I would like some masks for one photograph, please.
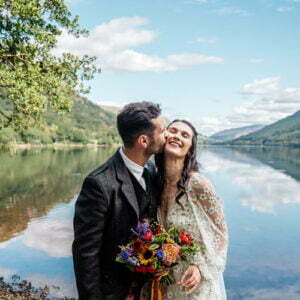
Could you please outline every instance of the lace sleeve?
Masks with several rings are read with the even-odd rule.
[[[198,223],[198,229],[201,234],[202,240],[206,249],[205,251],[206,263],[213,265],[220,271],[224,271],[226,262],[228,242],[228,231],[223,210],[223,204],[221,199],[216,195],[214,187],[210,181],[200,173],[194,173],[191,178],[189,195],[192,200],[193,209]],[[195,257],[195,262],[198,264],[203,264],[203,257]]]

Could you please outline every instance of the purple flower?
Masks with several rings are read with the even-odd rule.
[[[127,251],[128,255],[130,256],[134,256],[135,254],[135,250],[133,248],[129,248]]]
[[[138,222],[138,224],[136,228],[136,232],[139,234],[143,235],[144,236],[147,232],[149,229],[150,224],[147,222]]]
[[[158,259],[162,260],[163,259],[165,255],[164,256],[164,251],[160,249],[159,251],[158,249],[155,255]]]

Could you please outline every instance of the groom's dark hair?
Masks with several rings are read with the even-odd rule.
[[[125,147],[129,148],[133,147],[136,140],[139,136],[144,134],[152,137],[153,132],[155,128],[154,124],[152,123],[152,119],[159,117],[161,113],[161,109],[159,105],[151,102],[142,101],[144,102],[138,102],[127,104],[119,113],[117,117],[117,125],[118,131],[123,141]]]

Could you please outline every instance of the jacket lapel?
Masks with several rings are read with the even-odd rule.
[[[125,165],[121,156],[118,149],[115,155],[115,171],[118,179],[120,180],[121,184],[121,189],[127,200],[134,210],[136,214],[138,219],[140,214],[137,200],[134,188],[130,178],[129,172]]]

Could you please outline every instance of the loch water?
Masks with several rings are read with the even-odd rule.
[[[224,275],[228,299],[287,299],[292,300],[300,298],[300,148],[275,147],[263,148],[252,147],[234,148],[212,147],[200,147],[198,159],[201,165],[200,171],[206,175],[213,183],[217,194],[223,201],[225,214],[229,229],[230,241],[227,266]],[[77,297],[71,253],[71,245],[73,237],[72,222],[75,201],[80,189],[84,177],[114,153],[115,149],[105,148],[79,148],[77,149],[40,149],[9,151],[0,151],[0,275],[8,279],[14,274],[32,282],[36,286],[52,285],[60,287],[52,291],[53,296],[62,296]]]

